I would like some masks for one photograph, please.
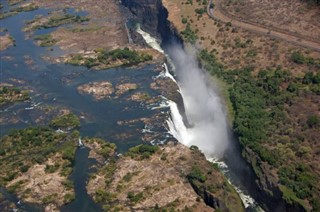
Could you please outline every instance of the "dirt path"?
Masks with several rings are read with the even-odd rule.
[[[312,41],[300,36],[282,32],[276,29],[271,29],[270,27],[266,27],[258,24],[253,23],[249,23],[249,22],[245,20],[241,20],[241,19],[229,14],[221,8],[220,1],[221,0],[210,0],[210,1],[207,7],[207,12],[210,17],[216,20],[218,20],[227,23],[227,22],[231,22],[233,26],[240,27],[256,33],[269,36],[273,38],[278,38],[294,44],[313,49],[313,50],[320,51],[320,43],[318,42]],[[214,3],[214,9],[210,8],[210,4]]]

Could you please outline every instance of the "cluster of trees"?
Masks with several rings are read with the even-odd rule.
[[[42,47],[46,47],[55,45],[57,42],[57,40],[53,38],[51,34],[41,34],[43,35],[39,35],[35,37],[35,40],[40,42],[40,46]]]
[[[134,50],[131,50],[127,47],[123,49],[116,49],[109,52],[104,51],[101,55],[97,56],[102,58],[100,59],[107,60],[110,58],[114,61],[117,60],[125,60],[124,65],[135,65],[140,63],[143,62],[152,60],[152,56],[147,54],[140,53]]]
[[[158,146],[154,146],[145,144],[141,144],[143,145],[140,145],[130,148],[126,154],[127,155],[131,157],[131,158],[140,159],[142,160],[148,158],[153,154],[157,152],[159,149],[159,147]]]
[[[122,65],[129,66],[136,65],[143,62],[150,61],[154,58],[151,55],[143,53],[139,53],[138,51],[132,50],[126,47],[127,48],[121,49],[116,49],[111,51],[107,51],[103,49],[99,49],[95,51],[97,52],[97,57],[84,57],[79,54],[75,55],[70,59],[68,61],[69,64],[76,65],[83,65],[89,68],[100,66],[103,68],[113,67],[114,65],[118,65],[119,61],[121,66]]]
[[[28,100],[30,98],[29,96],[29,92],[25,90],[22,90],[17,87],[1,86],[0,87],[0,107],[2,107],[8,104],[17,102],[22,101]]]
[[[296,63],[299,64],[315,65],[319,67],[320,67],[320,60],[318,59],[316,59],[312,57],[303,55],[301,52],[293,52],[291,55],[291,60]]]
[[[313,204],[315,196],[318,195],[316,191],[317,182],[311,179],[317,179],[317,176],[311,172],[309,166],[296,165],[289,165],[297,163],[298,159],[293,157],[293,161],[283,161],[278,149],[273,146],[281,136],[284,129],[281,130],[281,126],[291,126],[285,111],[285,105],[290,105],[292,100],[299,95],[299,93],[304,91],[306,85],[318,85],[319,81],[319,74],[315,74],[311,72],[306,73],[304,77],[294,77],[287,71],[285,71],[280,67],[274,70],[260,70],[257,74],[253,74],[253,68],[246,68],[239,70],[225,70],[222,65],[217,62],[212,54],[205,50],[200,52],[199,56],[208,72],[227,82],[229,89],[229,97],[233,107],[234,113],[234,118],[233,127],[242,147],[248,147],[258,154],[262,160],[267,162],[277,170],[280,178],[280,183],[291,189],[298,199],[307,199]],[[318,117],[313,116],[308,118],[306,125],[312,128],[317,127],[320,121]],[[313,209],[317,206],[313,205]]]
[[[2,171],[0,175],[0,184],[5,185],[21,173],[26,172],[34,163],[42,164],[47,160],[49,155],[52,155],[57,152],[61,152],[63,157],[65,160],[63,164],[57,164],[52,167],[47,167],[47,172],[56,172],[60,166],[61,168],[61,174],[65,174],[67,177],[71,172],[76,147],[75,142],[79,135],[75,133],[68,134],[64,133],[56,133],[52,128],[46,127],[33,127],[20,130],[13,130],[6,136],[0,140],[1,145],[0,156],[0,164],[2,168]]]
[[[191,29],[190,23],[187,23],[185,30],[181,31],[182,36],[183,36],[186,41],[192,44],[194,44],[198,38],[198,37],[195,32]]]
[[[91,20],[87,17],[79,16],[80,15],[63,14],[65,15],[50,17],[48,21],[39,25],[34,26],[33,29],[33,30],[40,29],[44,29],[57,27],[66,24],[76,23],[80,23],[85,22]]]
[[[52,127],[57,129],[58,128],[75,128],[80,126],[80,121],[78,117],[74,114],[70,113],[71,114],[61,115],[63,116],[58,116],[51,120],[50,125]]]

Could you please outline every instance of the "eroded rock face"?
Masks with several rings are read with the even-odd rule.
[[[141,152],[146,146],[141,149],[134,147],[135,150],[129,150],[128,155],[121,156],[116,162],[108,157],[105,160],[110,161],[105,164],[100,163],[97,173],[89,181],[87,185],[88,192],[94,199],[107,207],[111,210],[116,208],[122,211],[132,210],[137,211],[143,211],[154,208],[166,209],[183,210],[187,208],[193,211],[213,211],[213,207],[220,208],[226,211],[243,211],[243,207],[241,201],[236,192],[229,187],[227,182],[219,171],[214,169],[210,163],[206,161],[204,155],[196,149],[190,149],[182,144],[170,142],[161,148],[153,147],[158,150],[146,156]],[[196,168],[198,175],[205,175],[204,180],[208,183],[192,181],[188,176],[195,170]],[[215,204],[207,206],[204,201]],[[212,187],[210,192],[207,188],[209,184]],[[205,195],[197,194],[198,191],[202,191]]]
[[[107,81],[102,81],[100,82],[93,82],[86,84],[82,85],[77,88],[79,93],[83,94],[87,94],[91,95],[97,100],[101,100],[106,98],[110,98],[110,97],[114,92],[113,84]]]
[[[127,0],[123,0],[122,2],[125,6],[129,8],[132,13],[137,17],[144,27],[148,29],[148,31],[157,32],[158,23],[159,19],[158,18],[159,14],[159,10],[158,9],[161,5],[161,1],[159,0],[141,0],[137,1]]]

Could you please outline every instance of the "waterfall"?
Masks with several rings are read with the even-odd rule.
[[[127,23],[123,24],[125,25],[125,27],[128,39],[130,45],[131,43],[132,45],[133,41],[131,37],[130,32],[127,26]]]
[[[158,51],[159,51],[159,52],[164,54],[164,52],[160,45],[159,46],[159,42],[153,37],[148,33],[142,30],[139,23],[138,25],[137,23],[136,30],[143,38],[149,46]]]
[[[170,109],[171,113],[171,117],[167,122],[169,128],[168,130],[170,134],[180,142],[187,146],[189,146],[192,135],[191,136],[190,132],[185,125],[182,117],[179,111],[178,107],[176,103],[170,100],[168,102]]]
[[[167,122],[169,128],[168,132],[181,143],[187,146],[196,145],[205,155],[208,160],[218,164],[222,172],[227,178],[230,184],[234,186],[246,208],[254,208],[258,211],[263,211],[252,197],[244,193],[240,186],[236,186],[228,176],[229,171],[227,164],[219,160],[222,156],[228,145],[229,137],[228,137],[226,116],[220,98],[217,94],[210,86],[205,78],[205,76],[199,68],[195,58],[187,54],[178,45],[170,49],[174,63],[170,57],[164,53],[157,40],[148,33],[143,31],[139,24],[136,30],[144,39],[149,46],[162,53],[166,56],[168,61],[176,71],[178,82],[170,73],[166,63],[163,64],[164,71],[160,73],[158,77],[167,77],[173,80],[178,86],[182,97],[184,101],[185,112],[188,119],[192,126],[188,128],[185,124],[176,103],[170,100],[164,98],[164,105],[170,107],[170,117]]]

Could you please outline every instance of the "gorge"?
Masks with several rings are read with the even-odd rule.
[[[215,1],[197,0],[176,1],[158,0],[89,0],[75,1],[63,0],[54,4],[48,0],[7,0],[0,3],[1,20],[0,41],[10,41],[1,48],[0,164],[3,171],[0,175],[0,211],[11,211],[202,211],[317,211],[317,139],[317,99],[312,92],[317,92],[317,74],[293,76],[281,67],[264,70],[241,64],[248,62],[256,65],[261,52],[253,43],[258,45],[256,35],[243,39],[241,30],[229,23],[212,20],[204,8],[212,8]],[[304,97],[310,97],[310,120],[303,117],[289,120],[288,116]],[[292,49],[295,60],[313,70],[317,70],[318,60],[313,52],[304,54]],[[314,150],[305,144],[309,141],[293,130],[307,122],[301,132],[310,134],[310,144],[315,145]],[[234,60],[234,54],[246,54],[245,59],[240,61]],[[282,42],[271,39],[273,51]],[[224,43],[231,37],[231,44]]]

